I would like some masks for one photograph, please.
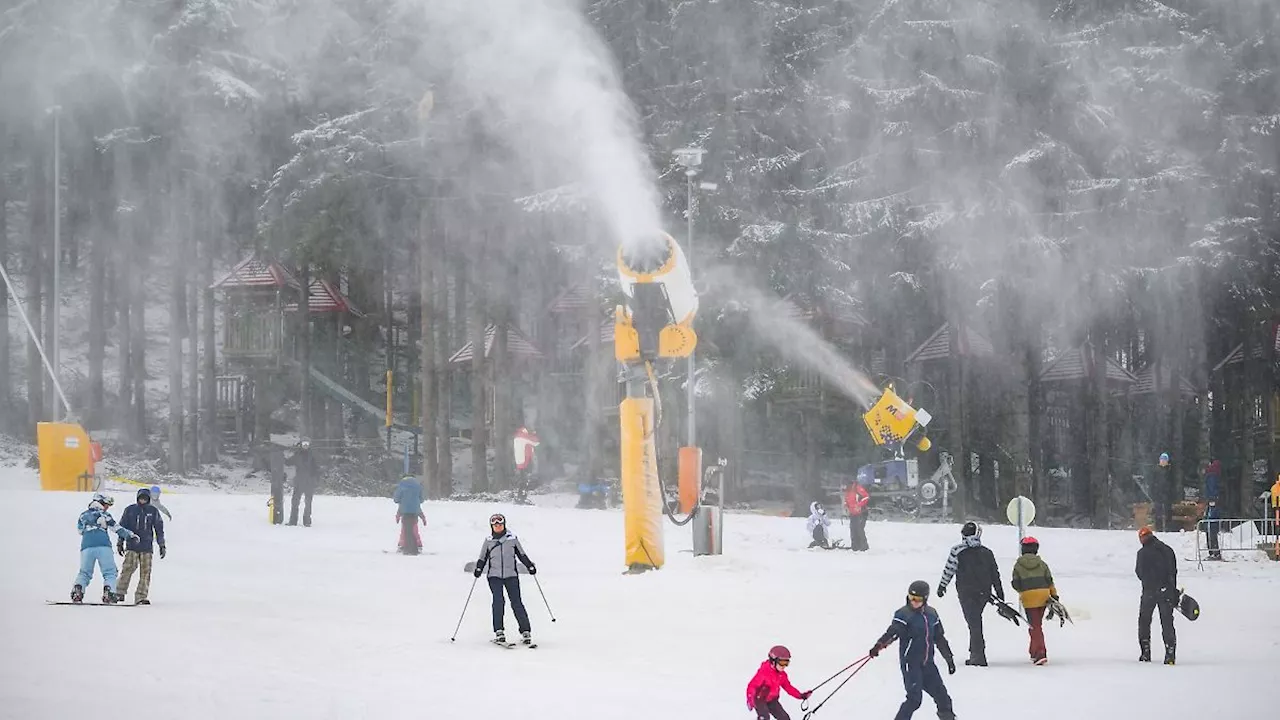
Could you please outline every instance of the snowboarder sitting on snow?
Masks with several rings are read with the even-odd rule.
[[[80,514],[77,521],[77,529],[81,536],[80,569],[71,592],[71,600],[76,603],[82,602],[85,588],[93,576],[95,562],[103,577],[104,583],[102,599],[103,604],[112,604],[116,601],[114,591],[117,573],[108,532],[113,532],[121,539],[137,538],[133,532],[118,525],[108,510],[114,503],[112,497],[95,492],[87,509]]]
[[[1020,597],[1020,602],[1024,609],[1029,627],[1029,653],[1032,662],[1037,665],[1047,665],[1047,651],[1043,631],[1043,622],[1046,608],[1052,602],[1058,602],[1058,596],[1052,573],[1048,565],[1038,556],[1039,544],[1036,538],[1027,535],[1021,542],[1021,555],[1014,565],[1011,584]]]
[[[807,528],[812,538],[809,548],[818,547],[830,549],[828,529],[830,525],[830,520],[826,514],[825,509],[819,502],[812,502],[810,506],[811,513],[807,521]]]
[[[1157,538],[1150,528],[1144,526],[1138,533],[1142,546],[1137,555],[1135,572],[1141,583],[1141,596],[1138,623],[1138,637],[1140,648],[1139,662],[1151,662],[1151,645],[1150,636],[1153,613],[1158,606],[1162,630],[1162,637],[1165,650],[1164,664],[1173,665],[1176,660],[1176,636],[1173,613],[1179,594],[1177,587],[1177,564],[1175,552],[1166,544]]]
[[[748,708],[756,713],[757,720],[766,720],[771,716],[777,720],[790,720],[790,716],[780,704],[780,693],[784,690],[793,697],[799,699],[808,699],[813,691],[800,692],[790,682],[785,668],[789,666],[792,656],[787,648],[779,645],[770,649],[768,659],[762,663],[746,688],[746,696]]]
[[[422,511],[423,491],[421,484],[415,476],[405,475],[398,484],[393,494],[393,501],[397,503],[396,521],[400,524],[401,530],[398,548],[402,553],[415,555],[419,553],[422,543],[418,525],[420,521],[424,526],[426,522],[425,515]]]
[[[126,508],[119,524],[134,533],[136,538],[128,541],[127,548],[124,539],[117,540],[117,550],[124,560],[115,595],[117,601],[122,603],[128,591],[133,572],[140,570],[139,581],[135,594],[135,605],[149,605],[149,591],[154,547],[158,547],[160,557],[164,558],[166,554],[163,521],[157,508],[151,504],[151,490],[147,488],[138,489],[135,504]]]
[[[937,589],[937,597],[943,597],[954,575],[956,582],[957,595],[969,632],[970,641],[969,658],[965,661],[965,665],[987,667],[983,626],[983,612],[993,596],[1004,602],[1004,593],[995,558],[991,550],[981,544],[981,528],[977,523],[969,521],[961,529],[962,541],[952,547]]]
[[[869,655],[874,658],[895,640],[899,640],[899,663],[907,696],[895,716],[895,720],[908,720],[922,703],[923,693],[927,692],[935,701],[939,720],[955,720],[952,702],[935,662],[935,647],[947,664],[949,674],[954,674],[956,669],[953,654],[944,633],[944,629],[936,610],[927,605],[930,589],[927,582],[918,580],[911,583],[907,595],[907,605],[896,611],[889,627],[870,650]]]
[[[492,605],[492,621],[495,634],[495,642],[505,644],[504,622],[505,606],[503,593],[504,588],[511,601],[512,609],[516,617],[523,644],[532,645],[531,628],[527,612],[522,602],[517,565],[517,560],[523,564],[531,575],[536,574],[536,567],[528,557],[516,536],[507,530],[504,515],[495,513],[489,520],[491,536],[485,539],[473,575],[479,578],[488,565],[488,582],[493,596]]]

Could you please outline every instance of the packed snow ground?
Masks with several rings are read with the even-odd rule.
[[[784,643],[793,650],[792,680],[806,689],[867,652],[916,578],[936,583],[957,527],[871,523],[871,552],[806,550],[805,520],[729,514],[723,556],[693,558],[687,529],[666,528],[667,568],[641,576],[623,576],[621,512],[430,502],[423,557],[396,556],[394,507],[389,499],[316,497],[313,528],[270,526],[264,496],[165,491],[169,556],[155,561],[150,608],[48,607],[44,600],[65,600],[77,568],[79,538],[73,526],[89,495],[38,492],[31,471],[0,470],[10,564],[0,576],[0,718],[55,719],[144,703],[148,716],[195,720],[237,718],[465,718],[497,714],[505,718],[747,718],[743,688],[771,644]],[[1181,576],[1205,612],[1196,624],[1179,618],[1179,666],[1137,664],[1134,533],[1036,529],[1076,624],[1046,630],[1051,664],[1034,668],[1026,657],[1026,631],[988,614],[989,669],[961,668],[946,680],[960,718],[1062,720],[1125,717],[1250,719],[1272,716],[1266,698],[1280,654],[1280,564],[1233,561],[1194,571],[1189,538],[1170,538],[1182,557]],[[502,510],[540,568],[537,576],[559,621],[552,625],[533,578],[523,577],[524,595],[541,648],[503,650],[490,645],[488,588],[478,584],[455,644],[449,640],[473,579],[461,567],[478,553],[489,512]],[[903,696],[893,649],[857,676],[815,718],[890,718]],[[935,600],[961,662],[966,655],[967,633],[954,597]],[[1007,577],[1014,557],[1015,529],[989,526],[983,535]],[[116,490],[118,518],[133,492]],[[795,719],[802,718],[797,701],[783,699]],[[928,697],[916,717],[935,717]],[[102,581],[95,576],[89,597],[100,595]]]

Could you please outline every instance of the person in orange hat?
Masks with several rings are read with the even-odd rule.
[[[1158,607],[1162,630],[1166,665],[1174,665],[1176,658],[1176,634],[1174,626],[1173,612],[1178,596],[1176,555],[1170,547],[1157,538],[1151,528],[1143,526],[1138,533],[1142,546],[1137,555],[1135,572],[1141,583],[1142,589],[1138,621],[1138,637],[1140,648],[1139,662],[1151,662],[1150,634],[1153,613]]]

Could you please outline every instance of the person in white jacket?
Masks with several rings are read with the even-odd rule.
[[[825,549],[830,549],[829,534],[828,529],[830,525],[830,520],[821,504],[815,501],[810,506],[811,513],[807,521],[807,527],[812,539],[809,548],[818,547]]]

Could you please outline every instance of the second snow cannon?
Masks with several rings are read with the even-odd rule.
[[[655,431],[658,423],[658,385],[653,366],[656,361],[689,357],[698,342],[692,326],[699,305],[687,259],[671,235],[659,232],[647,243],[619,248],[616,264],[626,304],[615,306],[615,357],[621,365],[626,394],[619,407],[620,435],[620,479],[625,522],[625,561],[631,573],[660,568],[664,563],[662,520],[666,502],[658,472]],[[697,448],[683,448],[680,452],[681,497],[699,497],[701,455]]]
[[[926,410],[914,408],[895,393],[891,383],[879,399],[862,417],[872,439],[877,445],[886,446],[894,451],[896,456],[901,455],[901,448],[911,437],[919,435],[915,445],[920,452],[927,452],[932,445],[925,432],[932,417]]]

